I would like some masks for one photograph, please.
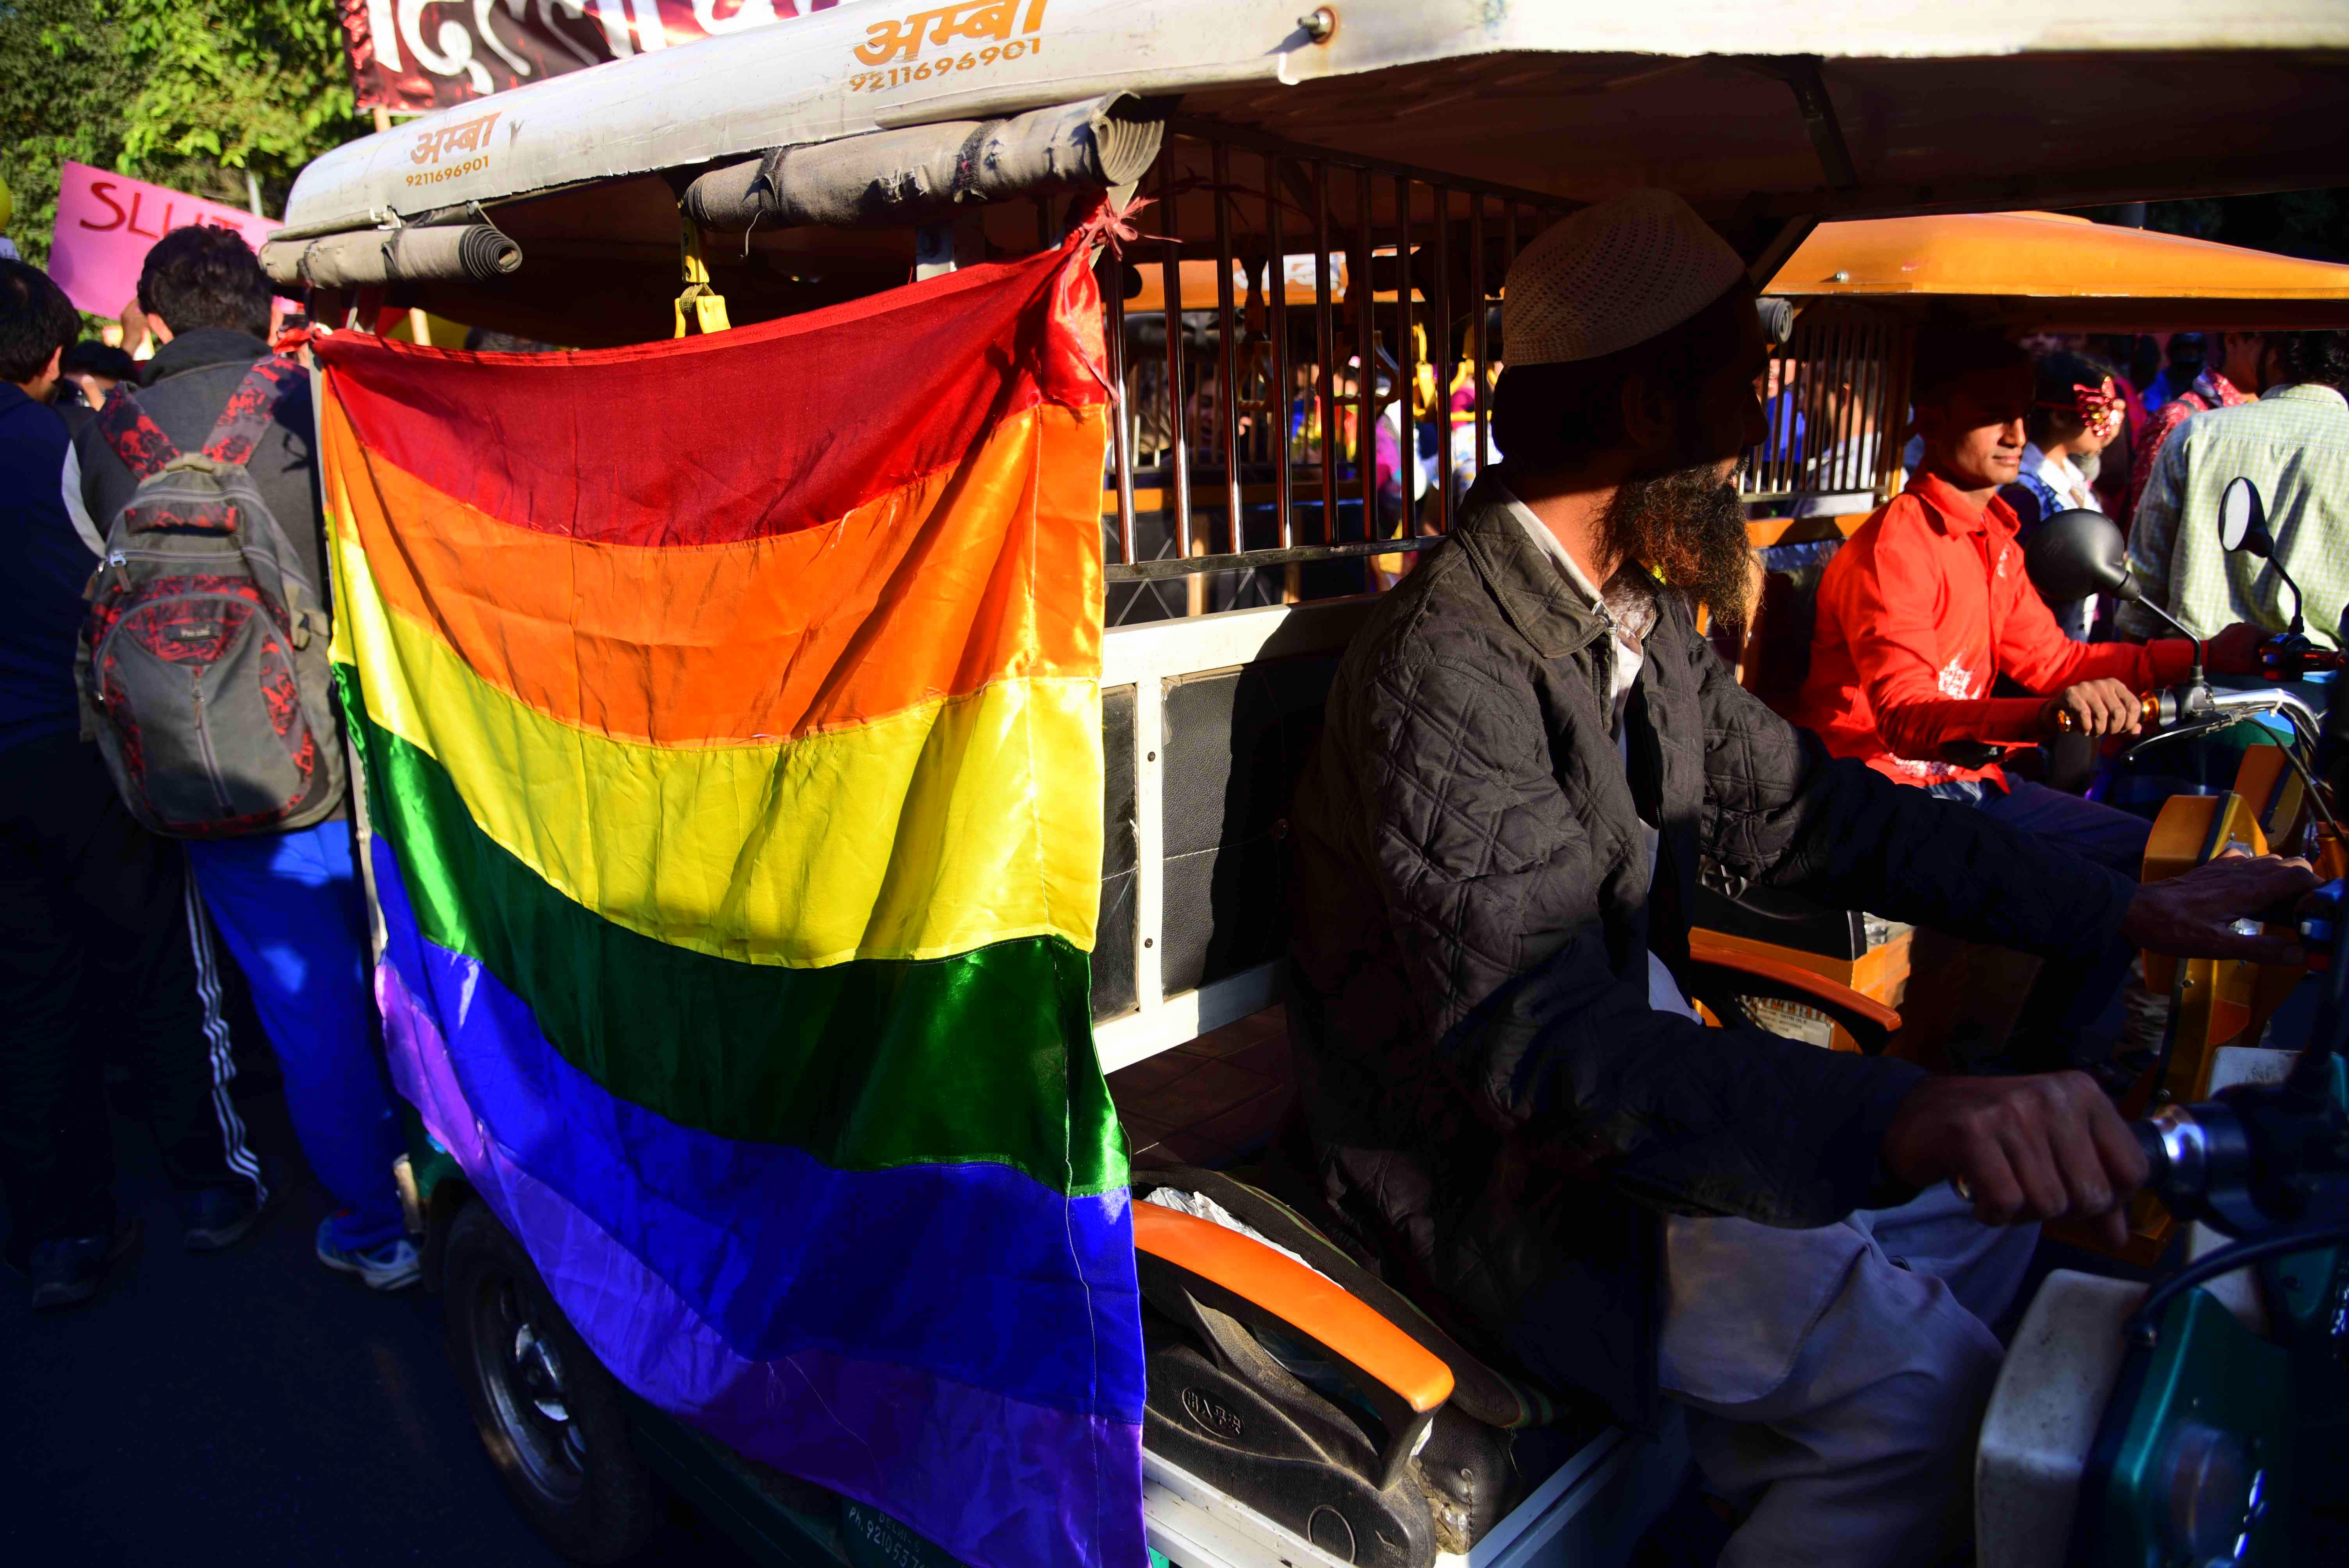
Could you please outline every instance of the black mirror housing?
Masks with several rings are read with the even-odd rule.
[[[2126,546],[2118,527],[2106,516],[2092,510],[2075,509],[2054,514],[2038,527],[2024,544],[2025,569],[2032,583],[2043,598],[2058,605],[2104,593],[2132,600],[2138,596],[2127,571]]]

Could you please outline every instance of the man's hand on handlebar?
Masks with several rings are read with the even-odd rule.
[[[2296,934],[2239,933],[2232,923],[2296,903],[2318,884],[2308,861],[2268,855],[2253,857],[2232,849],[2189,872],[2137,887],[2123,920],[2122,934],[2131,945],[2174,957],[2234,957],[2271,964],[2297,964],[2303,960]]]
[[[1935,1078],[1921,1083],[1905,1097],[1881,1145],[1880,1160],[1890,1175],[1918,1187],[1948,1179],[1973,1202],[1975,1216],[1985,1223],[2002,1224],[2075,1217],[2093,1221],[2116,1248],[2127,1241],[2127,1202],[2147,1177],[2146,1159],[2133,1134],[2093,1079],[2076,1071],[2013,1078]]]
[[[2126,684],[2116,679],[2102,678],[2076,683],[2049,698],[2043,711],[2042,727],[2050,733],[2069,733],[2095,737],[2137,733],[2144,715],[2143,699]]]
[[[2226,628],[2203,645],[2205,667],[2209,673],[2231,676],[2249,676],[2261,673],[2260,648],[2273,634],[2265,628],[2250,623],[2237,623]]]

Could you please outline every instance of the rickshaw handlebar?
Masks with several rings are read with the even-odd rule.
[[[2306,726],[2302,733],[2312,738],[2322,732],[2322,719],[2304,699],[2292,691],[2271,687],[2240,691],[2203,692],[2195,706],[2203,716],[2241,718],[2266,712],[2283,712]],[[2148,728],[2165,728],[2183,722],[2193,723],[2198,717],[2170,692],[2150,692],[2139,696],[2140,722]],[[2071,712],[2060,710],[2054,717],[2054,730],[2060,734],[2075,733],[2077,726]]]
[[[2158,727],[2163,721],[2163,698],[2160,693],[2147,693],[2139,698],[2140,722],[2148,727]],[[2073,715],[2068,711],[2059,711],[2054,716],[2053,726],[2056,734],[2069,734],[2076,732],[2078,726]]]

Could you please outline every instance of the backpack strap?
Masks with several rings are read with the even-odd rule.
[[[127,382],[119,382],[109,391],[98,412],[96,421],[100,433],[137,481],[142,482],[157,475],[183,454],[140,405]]]
[[[277,402],[295,380],[305,374],[297,361],[274,355],[255,362],[228,400],[203,450],[203,455],[225,463],[241,466],[249,459],[261,436],[274,421]]]

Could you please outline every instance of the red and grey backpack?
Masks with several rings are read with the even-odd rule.
[[[85,729],[95,736],[129,810],[152,831],[185,838],[222,838],[305,827],[331,816],[343,799],[346,771],[330,696],[327,618],[319,595],[245,468],[283,391],[305,373],[292,359],[261,359],[235,389],[202,454],[183,455],[143,411],[127,386],[117,386],[98,414],[102,434],[139,483],[135,493],[108,522],[105,555],[85,591],[90,607],[76,657]]]

